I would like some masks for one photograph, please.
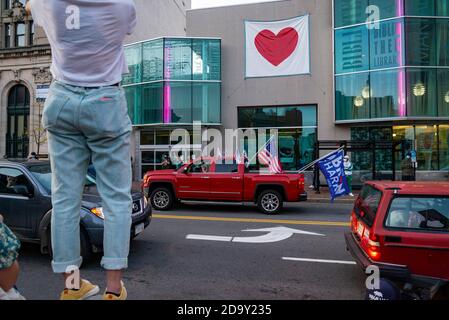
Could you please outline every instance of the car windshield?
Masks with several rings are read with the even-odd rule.
[[[29,167],[30,172],[38,181],[44,188],[48,193],[51,193],[51,169],[50,165],[45,164],[43,165],[34,165]],[[87,173],[85,182],[85,186],[92,186],[96,184],[95,179],[96,178],[92,177],[88,174]]]
[[[405,229],[416,229],[420,230],[449,232],[449,197],[405,196],[400,196],[393,199],[391,203],[385,224],[387,227]]]

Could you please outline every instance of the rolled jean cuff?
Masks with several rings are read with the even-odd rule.
[[[105,270],[116,271],[129,268],[128,267],[128,259],[126,258],[109,258],[103,257],[101,261],[101,265]]]
[[[69,267],[77,267],[78,269],[81,267],[82,261],[82,257],[72,261],[66,262],[58,262],[52,261],[52,268],[54,273],[67,273],[67,272],[69,269]]]

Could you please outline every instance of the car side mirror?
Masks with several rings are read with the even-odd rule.
[[[183,168],[182,172],[183,174],[187,174],[189,170],[189,167],[187,166]]]
[[[19,195],[22,195],[27,197],[31,197],[31,193],[27,186],[23,185],[15,185],[13,188],[15,193]]]

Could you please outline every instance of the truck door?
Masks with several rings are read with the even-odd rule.
[[[235,161],[231,162],[227,162],[224,160],[219,160],[213,167],[213,171],[211,175],[210,182],[210,193],[211,199],[215,200],[236,201],[243,201],[243,172],[239,172],[239,167],[241,171],[243,168],[243,166],[239,166]]]
[[[202,200],[209,199],[210,195],[211,161],[207,159],[199,159],[190,166],[186,172],[180,173],[177,176],[178,197],[181,199],[192,200]]]

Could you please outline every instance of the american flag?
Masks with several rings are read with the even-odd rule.
[[[267,143],[264,149],[260,153],[259,151],[258,157],[260,164],[265,165],[267,165],[270,173],[273,174],[281,173],[283,172],[280,161],[279,162],[278,151],[275,136],[274,136],[270,138],[270,139]]]

